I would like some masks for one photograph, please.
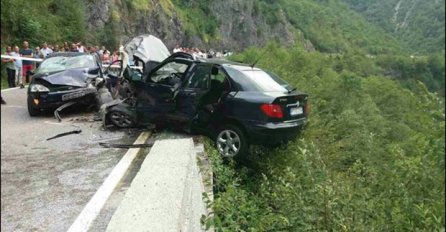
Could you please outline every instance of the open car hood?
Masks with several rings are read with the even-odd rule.
[[[79,87],[84,87],[88,86],[86,81],[88,77],[92,75],[97,76],[99,71],[99,69],[78,68],[80,69],[70,69],[54,73],[44,74],[38,74],[33,77],[33,78],[45,80],[46,81],[53,85],[63,85]]]
[[[135,37],[125,44],[124,48],[126,52],[129,56],[129,58],[132,62],[134,56],[146,63],[150,61],[161,62],[170,56],[170,52],[162,41],[158,38],[152,35],[141,35],[136,37]]]

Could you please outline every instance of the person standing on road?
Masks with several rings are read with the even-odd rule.
[[[70,52],[79,52],[75,43],[72,43],[71,47]]]
[[[63,51],[65,52],[69,52],[70,50],[70,46],[69,48],[68,42],[64,42],[63,47]]]
[[[7,78],[9,88],[16,87],[15,80],[15,68],[14,59],[10,58],[6,58],[8,59],[2,59],[2,63],[6,64]],[[11,46],[7,46],[6,51],[6,55],[12,56],[12,50]]]
[[[25,60],[23,60],[22,63],[22,72],[23,80],[21,86],[20,84],[20,88],[24,88],[24,87],[23,83],[27,83],[29,82],[29,78],[28,71],[32,71],[34,64],[33,66],[33,61]],[[20,54],[22,57],[33,58],[33,50],[29,48],[29,43],[26,41],[24,41],[23,44],[23,48],[20,52]]]
[[[102,57],[105,51],[105,47],[103,45],[100,50],[98,45],[97,47],[96,45],[96,50],[98,53],[101,59],[102,59]]]
[[[173,48],[173,53],[181,52],[181,49],[178,43],[174,49]]]
[[[79,42],[75,45],[77,45],[77,48],[78,52],[83,53],[85,52],[85,49],[81,42]]]
[[[99,53],[97,49],[100,47],[96,46],[93,46],[92,45],[90,54],[96,55],[99,61],[100,59],[101,61],[102,57]]]
[[[54,48],[53,52],[60,52],[60,48],[58,44],[56,44],[55,46],[54,44]]]
[[[41,52],[40,47],[37,46],[35,49],[34,58],[38,59],[42,59],[43,57],[43,56]],[[35,66],[35,68],[38,68],[40,64],[40,62],[36,62],[38,61],[34,62]]]
[[[44,41],[43,46],[41,50],[41,53],[43,57],[42,57],[43,59],[46,58],[47,55],[53,53],[53,50],[50,48],[48,46],[46,42],[45,43]]]
[[[119,58],[118,52],[116,51],[114,51],[112,55],[111,60],[112,63],[118,60]]]
[[[103,52],[102,61],[104,64],[109,64],[110,62],[110,52],[107,50],[106,50]]]
[[[20,88],[24,88],[23,82],[22,67],[22,60],[20,59],[14,59],[15,71],[15,81],[16,85],[20,85]],[[14,48],[14,52],[11,53],[11,56],[18,57],[20,57],[20,50],[18,46],[15,46]]]

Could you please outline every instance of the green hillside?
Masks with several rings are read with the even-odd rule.
[[[318,51],[332,53],[336,53],[354,49],[360,49],[372,54],[396,52],[400,52],[400,46],[394,38],[386,33],[383,29],[366,21],[362,16],[351,10],[343,2],[335,0],[303,0],[299,1],[287,0],[278,0],[274,1],[266,0],[261,0],[255,1],[249,0],[236,5],[242,13],[244,11],[253,15],[261,15],[266,21],[268,25],[277,25],[285,22],[290,24],[294,28],[296,33],[310,41]],[[211,10],[214,0],[187,1],[182,1],[174,0],[177,11],[182,12],[182,15],[186,15],[187,20],[183,20],[186,24],[185,28],[194,28],[193,32],[197,33],[203,36],[213,38],[218,38],[218,27],[222,22],[215,21],[215,14],[226,14],[223,12],[213,13]],[[262,26],[259,24],[257,30],[262,30]],[[208,20],[199,20],[206,17]],[[285,19],[280,16],[285,15]]]
[[[428,1],[418,0],[410,0],[406,1],[398,0],[342,0],[350,5],[352,9],[360,13],[369,21],[383,28],[384,30],[393,35],[403,44],[404,48],[412,52],[422,54],[434,52],[435,53],[440,52],[445,50],[445,0]]]
[[[281,0],[277,1],[266,1],[260,1],[264,13],[271,14],[279,9],[286,13],[287,18],[294,27],[302,31],[305,37],[309,39],[315,46],[317,50],[322,52],[337,53],[352,49],[362,49],[371,54],[395,52],[399,52],[399,45],[392,37],[388,35],[380,28],[376,27],[365,20],[359,15],[354,12],[349,10],[342,2],[330,0],[304,1]]]
[[[369,60],[362,60],[352,69],[339,69],[346,61],[316,53],[308,53],[298,49],[287,49],[274,45],[269,45],[270,55],[259,62],[258,66],[274,72],[310,96],[311,111],[308,124],[297,139],[278,149],[256,147],[251,155],[246,158],[243,165],[226,164],[211,146],[207,147],[214,165],[215,200],[211,205],[216,216],[207,218],[205,222],[216,227],[216,231],[444,231],[445,219],[444,196],[445,192],[444,159],[445,124],[443,101],[436,95],[428,92],[425,86],[419,81],[410,92],[395,81],[381,75],[378,67]],[[261,54],[261,50],[252,48],[232,59],[250,62]]]
[[[16,0],[3,0],[1,3],[1,41],[2,49],[5,44],[15,44],[21,46],[23,40],[28,40],[32,46],[39,45],[45,41],[49,43],[63,43],[63,41],[83,41],[87,35],[84,8],[80,1],[60,0],[44,0],[38,1]]]
[[[183,33],[168,37],[169,31],[155,32],[170,45],[172,38],[197,43],[199,39],[205,48],[207,44],[216,46],[235,35],[244,33],[243,25],[231,26],[232,30],[230,35],[225,35],[225,24],[235,25],[241,19],[233,17],[240,14],[245,19],[252,21],[253,25],[245,25],[256,27],[254,31],[244,35],[245,39],[255,41],[255,37],[278,38],[284,35],[271,29],[282,26],[286,33],[294,34],[296,44],[302,45],[304,41],[309,41],[319,52],[338,53],[358,49],[370,54],[409,53],[417,51],[421,54],[444,51],[444,0],[430,1],[415,0],[402,2],[396,14],[395,7],[399,0],[374,0],[370,1],[336,0],[275,0],[235,0],[223,4],[215,0],[184,1],[174,0],[107,0],[107,10],[101,13],[104,21],[98,28],[91,20],[92,16],[103,9],[103,4],[85,0],[47,0],[41,1],[5,0],[1,2],[2,36],[2,44],[19,42],[24,39],[29,39],[33,45],[44,41],[52,42],[67,41],[80,41],[109,44],[111,42],[117,43],[122,35],[121,29],[129,30],[136,34],[145,33],[143,23],[148,23],[147,28],[165,28],[178,18],[177,28]],[[154,14],[155,10],[157,15],[162,15],[154,25],[144,19]],[[241,39],[233,38],[232,42],[236,44]],[[111,35],[116,38],[109,38],[106,34]],[[22,15],[27,15],[24,20]]]

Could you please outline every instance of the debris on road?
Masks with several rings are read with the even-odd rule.
[[[71,131],[58,134],[57,135],[47,139],[47,141],[50,140],[61,137],[66,136],[72,134],[78,134],[82,132],[82,130],[80,129],[75,130]]]
[[[58,120],[60,122],[62,121],[60,116],[59,113],[59,112],[68,107],[76,103],[77,102],[71,101],[73,102],[68,102],[64,104],[58,108],[54,111],[54,115]]]
[[[102,119],[99,114],[94,114],[96,115],[88,116],[81,116],[74,118],[69,119],[68,121],[73,122],[89,122],[102,121]]]

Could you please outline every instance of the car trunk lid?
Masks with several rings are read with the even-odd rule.
[[[272,103],[280,106],[282,110],[283,116],[283,118],[279,119],[272,119],[272,121],[287,121],[299,119],[307,116],[308,110],[307,105],[308,95],[303,93],[292,92],[290,93],[286,93],[281,96],[276,97],[274,101]]]

